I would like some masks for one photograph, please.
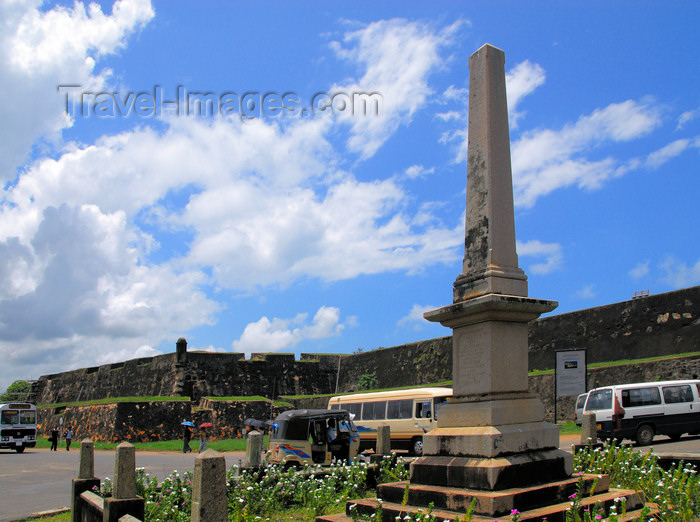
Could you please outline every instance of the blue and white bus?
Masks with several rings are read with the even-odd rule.
[[[0,449],[10,449],[22,453],[26,447],[36,447],[37,419],[37,409],[35,405],[24,402],[12,402],[5,404],[0,404]]]

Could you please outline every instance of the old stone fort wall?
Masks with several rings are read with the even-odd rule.
[[[158,411],[164,411],[161,431],[179,430],[180,418],[228,417],[234,431],[242,427],[241,415],[263,413],[268,416],[278,409],[272,403],[244,406],[241,398],[256,396],[272,399],[294,396],[320,396],[357,390],[360,377],[366,374],[375,374],[379,388],[433,384],[450,381],[452,373],[451,335],[434,339],[347,355],[303,354],[297,361],[293,354],[253,354],[249,360],[235,353],[186,352],[180,348],[174,353],[42,376],[33,385],[32,394],[37,403],[46,405],[117,397],[190,396],[194,402],[141,403],[140,409],[149,409],[148,417],[159,417]],[[655,357],[668,357],[663,361],[623,365],[588,370],[589,388],[608,384],[660,379],[697,378],[700,374],[700,356],[669,358],[677,354],[700,351],[700,286],[539,319],[531,323],[529,329],[529,367],[530,371],[553,369],[556,350],[585,347],[588,364]],[[91,425],[115,426],[134,422],[133,406],[113,404],[108,406],[91,406]],[[551,421],[554,409],[554,374],[530,376],[530,389],[543,401]],[[46,427],[71,412],[60,408],[44,408],[43,423]],[[558,418],[571,418],[573,398],[558,400]],[[295,407],[322,406],[327,398],[291,399]],[[231,397],[229,402],[196,406],[203,397]],[[148,429],[137,429],[129,438],[149,440]],[[179,421],[169,426],[167,416]],[[232,407],[240,411],[235,415],[227,411]]]

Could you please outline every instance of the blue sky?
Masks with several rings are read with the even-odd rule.
[[[592,2],[579,9],[568,3],[472,2],[403,2],[303,3],[269,2],[252,7],[244,3],[126,0],[93,4],[17,0],[0,4],[0,75],[5,94],[0,98],[2,202],[0,217],[0,389],[16,379],[173,351],[176,338],[186,336],[191,350],[349,353],[447,335],[451,330],[423,321],[422,311],[450,304],[452,283],[461,270],[465,205],[468,56],[486,42],[505,50],[519,261],[529,278],[530,297],[559,300],[559,313],[626,300],[640,289],[658,293],[700,284],[698,213],[700,141],[700,7],[694,2]],[[216,114],[187,114],[173,103],[159,106],[154,97],[174,102],[179,91],[208,93]],[[378,94],[379,115],[341,109],[352,93]],[[318,93],[335,102],[328,110],[310,110]]]

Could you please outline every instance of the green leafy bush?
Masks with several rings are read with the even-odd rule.
[[[658,465],[658,458],[652,451],[641,453],[629,445],[619,446],[606,441],[604,447],[576,453],[574,460],[574,467],[577,473],[601,474],[609,474],[611,487],[633,489],[643,492],[645,500],[658,505],[661,520],[682,522],[699,519],[700,515],[700,478],[694,466],[685,464],[681,461],[673,468],[665,470]],[[610,521],[614,522],[623,514],[619,511],[625,506],[615,507],[608,515]],[[573,509],[568,520],[595,520],[595,518],[577,518]],[[580,495],[574,499],[574,503],[580,500]],[[605,519],[605,513],[598,513]]]

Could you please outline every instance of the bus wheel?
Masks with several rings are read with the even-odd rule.
[[[649,425],[643,425],[639,427],[635,436],[635,440],[638,445],[643,446],[649,445],[652,443],[654,436],[654,429]]]
[[[411,451],[413,455],[417,456],[421,456],[423,451],[423,445],[422,438],[420,437],[414,437],[411,442]]]
[[[23,453],[25,448],[24,446],[19,446],[21,447],[16,447],[15,449],[17,453]]]

